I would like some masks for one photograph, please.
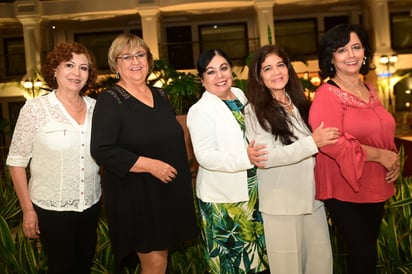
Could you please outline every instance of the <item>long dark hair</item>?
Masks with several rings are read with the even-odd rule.
[[[360,69],[360,74],[365,75],[372,69],[375,69],[371,65],[372,58],[374,53],[370,43],[369,38],[367,31],[360,26],[355,24],[339,24],[327,31],[320,41],[319,48],[318,59],[320,71],[320,75],[322,79],[329,77],[331,78],[335,76],[336,70],[332,62],[333,54],[337,49],[346,45],[350,40],[350,33],[354,33],[358,36],[361,43],[364,48],[364,55],[366,58]]]
[[[289,76],[289,80],[286,85],[285,90],[298,110],[306,125],[308,125],[309,102],[305,96],[301,82],[295,71],[285,50],[281,47],[277,45],[266,45],[259,49],[252,58],[248,74],[248,87],[247,95],[249,103],[253,106],[258,122],[263,129],[273,134],[276,138],[280,138],[281,142],[286,145],[292,143],[297,139],[291,128],[291,121],[285,110],[277,101],[273,99],[271,92],[265,85],[260,75],[262,64],[268,56],[273,54],[279,56],[287,66]]]

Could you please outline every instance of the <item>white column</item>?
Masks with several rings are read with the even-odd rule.
[[[375,49],[374,63],[377,67],[376,72],[378,75],[384,73],[385,77],[379,77],[376,81],[382,84],[380,90],[379,97],[384,105],[390,112],[395,113],[395,96],[393,92],[393,87],[394,83],[390,74],[396,71],[396,63],[390,64],[381,64],[380,61],[382,55],[386,55],[388,57],[392,56],[394,52],[391,47],[390,30],[389,15],[388,0],[367,0],[366,2],[367,14],[369,15],[368,26],[372,30],[370,39],[374,41]]]
[[[41,67],[41,36],[40,25],[42,18],[38,15],[31,16],[17,16],[23,27],[24,45],[25,50],[26,68],[26,77],[31,78],[35,77],[36,73],[40,73]]]
[[[275,32],[274,25],[273,8],[275,1],[260,0],[256,0],[254,5],[257,12],[257,22],[259,30],[260,46],[264,45],[269,44],[269,30],[271,34],[271,43],[275,45]]]
[[[138,8],[138,12],[141,16],[142,30],[142,35],[144,40],[149,46],[152,53],[154,59],[159,59],[159,39],[160,35],[159,18],[159,14],[160,12],[158,8],[148,8],[142,9]]]
[[[14,3],[16,17],[21,23],[23,27],[24,45],[25,49],[26,69],[26,77],[31,78],[35,77],[35,74],[40,72],[41,66],[41,37],[40,24],[42,20],[40,15],[39,4],[39,0],[16,0]]]
[[[372,26],[373,31],[371,39],[375,42],[375,50],[377,55],[387,54],[392,54],[393,52],[391,48],[390,31],[389,17],[388,0],[367,0],[367,8],[369,13],[370,19],[370,26]]]

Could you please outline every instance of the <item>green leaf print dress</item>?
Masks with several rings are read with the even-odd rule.
[[[261,215],[258,209],[258,191],[256,169],[252,168],[247,171],[248,185],[249,201],[233,203],[210,203],[199,200],[199,208],[201,217],[202,231],[202,236],[205,246],[205,256],[211,273],[228,274],[255,273],[268,269],[268,261],[263,230],[263,223]],[[238,123],[244,133],[245,127],[242,103],[238,99],[224,101],[231,110]]]

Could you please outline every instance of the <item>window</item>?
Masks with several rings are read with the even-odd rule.
[[[80,43],[93,53],[96,59],[97,67],[100,70],[107,70],[109,69],[107,60],[107,56],[108,50],[112,42],[118,35],[122,33],[121,31],[111,31],[113,32],[89,33],[82,33],[74,34],[74,40]]]
[[[326,32],[333,27],[340,24],[345,24],[349,23],[349,17],[347,16],[333,16],[331,17],[325,17],[324,20],[324,31]]]
[[[396,97],[395,103],[396,111],[411,111],[412,109],[412,77],[408,77],[403,79],[394,85],[394,93]]]
[[[130,33],[136,35],[141,38],[143,39],[142,30],[143,29],[132,29],[131,28]]]
[[[193,50],[192,41],[192,31],[191,26],[179,26],[177,27],[169,27],[166,29],[168,46],[167,47],[169,64],[176,69],[190,69],[194,68]]]
[[[317,22],[315,18],[311,19],[283,20],[275,20],[274,26],[275,30],[275,40],[277,44],[281,45],[287,51],[290,58],[294,60],[306,59],[305,56],[309,57],[317,54],[318,39],[317,32]]]
[[[226,53],[227,53],[234,65],[244,65],[249,52],[248,46],[247,27],[247,23],[236,23],[234,24],[221,24],[203,25],[199,25],[199,30],[200,50],[201,52],[208,49],[213,48],[218,48],[222,49]]]
[[[7,76],[15,76],[24,75],[26,72],[26,64],[24,44],[24,40],[21,36],[21,38],[8,38],[4,39],[5,60],[6,72]]]
[[[407,53],[412,52],[412,31],[411,33],[412,25],[412,18],[409,12],[404,13],[390,14],[390,20],[391,42],[392,48],[399,53],[400,52]]]

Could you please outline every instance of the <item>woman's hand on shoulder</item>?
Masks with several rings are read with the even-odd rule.
[[[313,131],[312,136],[313,139],[318,148],[331,144],[334,144],[338,142],[338,138],[340,137],[340,133],[338,129],[339,128],[331,127],[324,128],[324,122],[320,122],[322,123]]]

